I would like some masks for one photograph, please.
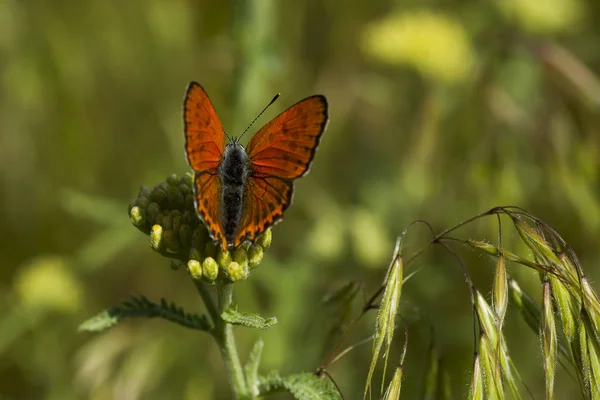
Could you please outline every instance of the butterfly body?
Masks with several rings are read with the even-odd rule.
[[[222,156],[222,160],[217,170],[221,181],[221,222],[223,231],[225,238],[228,243],[233,243],[242,221],[247,181],[251,173],[249,166],[249,160],[244,148],[235,139],[226,145]]]
[[[293,191],[293,181],[307,173],[328,120],[326,98],[321,95],[312,96],[300,101],[283,112],[260,129],[251,139],[245,149],[236,138],[226,144],[223,126],[206,93],[198,83],[191,82],[187,90],[184,102],[184,125],[187,158],[195,173],[194,182],[195,203],[198,214],[208,229],[213,240],[223,251],[238,246],[245,241],[253,241],[268,228],[283,218],[284,211],[291,205]]]

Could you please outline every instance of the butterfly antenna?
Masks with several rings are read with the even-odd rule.
[[[280,94],[281,93],[277,93],[274,97],[267,105],[258,115],[244,131],[237,140],[240,140],[242,137],[250,128],[271,105],[279,98]]]

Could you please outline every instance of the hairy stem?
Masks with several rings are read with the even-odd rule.
[[[220,317],[216,320],[213,334],[220,349],[221,353],[229,379],[229,380],[236,399],[252,399],[251,393],[248,387],[241,363],[238,355],[231,324],[225,322]],[[232,304],[232,298],[233,284],[220,284],[217,286],[218,294],[218,308],[219,315]]]

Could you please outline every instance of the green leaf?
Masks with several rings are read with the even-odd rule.
[[[224,311],[223,311],[221,315],[222,320],[233,325],[239,325],[249,327],[251,328],[266,329],[270,327],[278,322],[276,317],[266,318],[261,317],[260,315],[248,313],[244,313],[237,311],[237,307],[233,305]]]
[[[110,309],[104,311],[93,317],[87,320],[80,325],[78,329],[79,331],[98,332],[103,331],[110,328],[118,323],[121,317],[112,314]]]
[[[135,318],[143,317],[148,318],[159,317],[189,328],[198,330],[209,331],[211,328],[207,318],[203,315],[189,314],[173,303],[167,303],[166,299],[162,299],[160,304],[151,302],[144,296],[133,297],[130,301],[125,302],[120,306],[108,309],[82,323],[77,330],[82,331],[99,332],[110,328],[118,323],[121,319],[126,317]]]
[[[271,394],[283,392],[288,392],[292,394],[296,400],[337,400],[342,398],[339,392],[328,382],[311,373],[302,373],[289,376],[284,378],[280,377],[276,372],[266,377],[260,377],[259,391],[261,396],[265,396]]]

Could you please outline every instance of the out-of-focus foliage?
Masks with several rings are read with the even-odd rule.
[[[180,0],[58,2],[5,0],[0,2],[0,247],[2,254],[0,277],[0,398],[230,398],[230,393],[218,350],[207,336],[159,321],[128,321],[99,336],[76,332],[80,321],[139,292],[155,302],[163,296],[193,313],[202,313],[195,290],[185,272],[174,272],[149,247],[148,238],[131,227],[126,206],[142,184],[153,185],[173,173],[186,173],[181,115],[183,93],[190,79],[199,81],[209,93],[228,133],[239,134],[277,91],[283,95],[259,121],[259,125],[303,97],[321,92],[329,98],[331,120],[308,176],[297,182],[293,205],[273,231],[273,243],[260,268],[236,287],[235,300],[245,311],[277,316],[279,323],[265,332],[235,328],[243,360],[260,334],[264,340],[262,369],[280,369],[282,376],[316,370],[331,348],[322,348],[332,328],[324,321],[323,297],[351,281],[361,281],[370,293],[382,283],[396,237],[412,219],[427,219],[439,230],[496,205],[517,204],[551,224],[575,248],[593,283],[599,254],[600,212],[600,3],[595,0],[523,0],[419,2],[353,1],[253,1],[207,2]],[[448,255],[433,251],[406,269],[405,276],[421,268],[403,287],[400,311],[409,324],[410,345],[402,369],[402,397],[415,398],[421,393],[430,343],[434,341],[456,398],[467,395],[473,353],[472,318],[469,293],[460,272]],[[506,340],[523,379],[538,399],[545,391],[538,337],[509,311],[504,323]],[[359,346],[327,369],[349,399],[362,396],[370,359],[370,346]],[[467,251],[462,255],[481,267],[470,272],[482,293],[492,290],[494,264]],[[558,367],[555,379],[555,398],[578,397],[577,383]],[[507,268],[530,293],[540,293],[536,274],[507,264]],[[349,334],[348,343],[356,343],[372,334],[373,312]],[[495,240],[495,224],[470,225],[467,237]],[[415,229],[406,239],[405,253],[429,240],[428,231]],[[389,360],[399,360],[402,349],[401,340],[390,351]],[[506,248],[519,246],[518,237],[504,237]]]

